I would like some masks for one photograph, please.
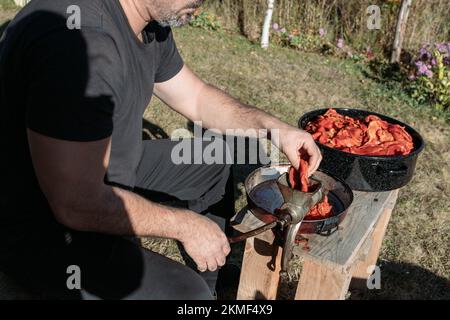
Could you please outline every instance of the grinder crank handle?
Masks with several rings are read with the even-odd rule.
[[[238,236],[228,238],[229,243],[231,244],[242,241],[260,234],[264,232],[272,229],[279,225],[283,226],[288,222],[282,219],[278,219],[274,221],[258,228],[253,230],[246,233],[244,233]]]
[[[229,237],[228,240],[230,244],[236,243],[242,241],[260,234],[277,226],[280,220],[276,220],[274,221],[249,232],[241,234],[241,235],[233,237]]]

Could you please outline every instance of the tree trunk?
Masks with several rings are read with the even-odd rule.
[[[401,6],[399,14],[395,33],[395,37],[393,45],[391,58],[390,63],[398,63],[400,60],[402,45],[406,29],[407,22],[410,8],[412,4],[412,0],[402,0]]]
[[[267,49],[269,45],[269,40],[271,24],[274,6],[275,0],[268,0],[268,8],[266,12],[266,16],[264,22],[261,40],[261,47],[265,49]]]

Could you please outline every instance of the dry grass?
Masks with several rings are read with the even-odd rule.
[[[0,26],[1,26],[5,23],[12,19],[15,15],[17,11],[13,9],[8,9],[10,10],[0,10]]]
[[[343,37],[355,48],[365,50],[368,45],[380,52],[391,45],[399,8],[400,0],[304,0],[300,1],[294,0],[276,0],[273,20],[283,26],[299,28],[302,33],[317,33],[319,28],[323,27],[328,30],[328,35],[332,38]],[[448,39],[450,8],[447,0],[415,0],[410,13],[405,40],[405,48],[414,49],[424,43],[442,41]],[[229,0],[217,1],[206,1],[206,7],[220,16],[226,26],[233,28],[237,27],[252,40],[256,40],[260,38],[262,22],[267,5],[267,0]],[[380,6],[381,12],[381,29],[373,31],[367,29],[367,6],[376,4]]]
[[[427,142],[427,146],[419,161],[414,180],[402,190],[384,241],[379,263],[382,268],[382,290],[369,292],[354,292],[352,297],[365,299],[388,298],[398,299],[407,298],[422,298],[429,299],[450,298],[450,260],[448,256],[450,251],[450,127],[426,108],[413,107],[411,101],[399,90],[371,80],[363,76],[364,67],[356,65],[351,62],[280,48],[273,48],[266,53],[243,37],[202,31],[198,29],[185,28],[175,31],[179,47],[187,64],[206,81],[226,90],[243,101],[256,105],[292,124],[304,113],[315,108],[333,106],[348,106],[371,110],[390,115],[413,125],[421,132]],[[187,121],[155,99],[144,115],[147,120],[159,126],[169,135],[175,128],[187,128]],[[143,245],[176,260],[182,262],[175,243],[169,240],[143,239]],[[242,181],[252,167],[240,166],[235,169],[237,186],[236,199],[236,209],[242,208],[245,204]],[[280,293],[280,298],[291,298],[301,263],[293,260],[293,271],[283,285],[283,289]],[[237,245],[232,255],[233,262],[239,263],[242,246]],[[0,12],[0,25],[15,14]]]

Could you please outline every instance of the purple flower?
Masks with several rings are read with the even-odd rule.
[[[279,30],[281,33],[285,33],[288,31],[284,28],[283,28]]]
[[[419,75],[427,74],[425,73],[430,70],[428,68],[426,65],[425,65],[423,65],[419,67],[418,71]]]
[[[423,64],[423,62],[421,61],[416,61],[415,64],[418,70]]]
[[[426,73],[428,70],[428,66],[426,65],[421,61],[416,61],[415,63],[415,67],[416,65],[418,75],[422,75]]]
[[[419,51],[420,58],[423,59],[430,59],[432,56],[430,52],[425,48],[427,47],[422,47]]]
[[[344,47],[344,39],[340,38],[341,39],[338,39],[336,46],[341,49],[342,48]]]
[[[450,58],[448,57],[444,57],[443,61],[444,65],[449,66],[450,66]]]
[[[441,53],[447,53],[447,45],[443,43],[441,44],[436,44],[436,49]]]
[[[273,29],[277,31],[279,30],[279,25],[276,23],[275,22],[272,26]]]
[[[438,63],[437,62],[435,58],[434,57],[431,61],[431,65],[434,66]]]
[[[408,79],[411,80],[415,80],[416,78],[417,77],[413,74],[412,74],[408,76]]]
[[[432,78],[434,74],[433,73],[431,70],[427,70],[425,73],[425,74],[428,78]]]
[[[325,36],[327,32],[324,28],[320,28],[319,31],[319,33],[320,37],[324,37]]]

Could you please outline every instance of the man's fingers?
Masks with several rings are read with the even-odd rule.
[[[323,157],[321,153],[319,153],[319,161],[317,162],[315,170],[318,170],[323,159]]]
[[[297,151],[295,155],[292,158],[293,159],[289,159],[291,163],[292,166],[298,170],[299,170],[300,165],[301,151],[304,146],[302,145],[295,151]],[[291,158],[291,157],[288,156],[288,158]]]
[[[221,257],[216,257],[217,266],[220,267],[224,266],[226,262],[226,258],[223,256]]]
[[[222,247],[222,250],[225,255],[225,256],[229,256],[228,255],[231,251],[230,245],[228,243],[226,244]]]
[[[201,272],[205,272],[208,268],[207,263],[204,261],[200,262],[197,262],[197,269]]]
[[[311,146],[309,146],[308,151],[309,156],[310,154],[309,165],[309,175],[312,175],[319,167],[322,157],[320,151],[320,150],[315,144]]]
[[[207,266],[208,270],[212,272],[217,270],[218,264],[217,266],[217,262],[215,258],[211,258],[213,259],[208,259],[207,264]]]
[[[318,168],[320,164],[320,154],[319,154],[312,156],[310,159],[310,166],[308,174],[311,176]]]

